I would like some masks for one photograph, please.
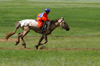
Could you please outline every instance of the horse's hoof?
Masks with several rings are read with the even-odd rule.
[[[34,46],[36,47],[37,50],[38,48],[38,46]]]
[[[15,46],[19,45],[17,44],[16,42]]]
[[[24,48],[26,48],[26,45],[24,45]]]
[[[23,48],[26,48],[26,44],[21,44],[25,47]]]
[[[19,42],[16,42],[15,46],[18,45]]]
[[[17,45],[16,43],[15,46]]]

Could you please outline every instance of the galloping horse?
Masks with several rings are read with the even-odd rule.
[[[8,40],[9,37],[16,33],[17,29],[20,27],[24,30],[22,32],[18,34],[18,40],[17,40],[15,45],[17,45],[20,41],[20,37],[23,42],[23,44],[21,44],[25,47],[23,48],[26,48],[26,44],[23,38],[30,30],[31,29],[38,33],[42,34],[42,36],[39,41],[37,45],[35,46],[37,50],[39,46],[44,44],[48,42],[47,37],[47,35],[51,34],[52,31],[59,26],[60,26],[67,31],[69,30],[69,27],[66,22],[65,22],[63,17],[60,18],[55,20],[50,21],[50,28],[46,30],[46,31],[42,33],[42,32],[38,27],[38,22],[36,20],[28,19],[20,21],[19,20],[16,24],[16,28],[14,32],[12,32],[8,33],[5,39]],[[40,42],[44,39],[45,39],[45,42],[43,43]]]

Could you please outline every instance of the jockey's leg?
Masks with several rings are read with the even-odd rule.
[[[50,21],[45,22],[47,23],[47,30],[50,29]]]
[[[38,20],[38,26],[42,32],[42,34],[44,30],[43,26],[43,22],[40,20]]]
[[[41,27],[40,28],[42,31],[43,34],[44,29],[45,28]]]

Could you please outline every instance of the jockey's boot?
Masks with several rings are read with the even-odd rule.
[[[42,27],[39,28],[42,30],[42,35],[44,31],[44,28]]]

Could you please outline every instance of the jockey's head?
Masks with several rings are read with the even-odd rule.
[[[45,10],[46,14],[49,14],[50,10],[51,9],[46,8]]]

